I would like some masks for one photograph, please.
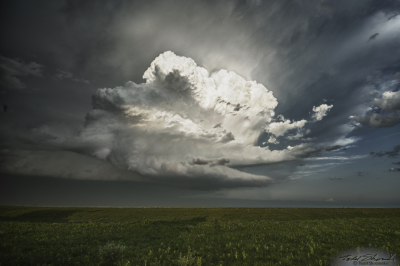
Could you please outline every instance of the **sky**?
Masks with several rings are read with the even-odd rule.
[[[0,48],[0,205],[74,206],[253,207],[400,207],[400,0],[323,0],[288,0],[104,1],[39,1],[1,1]]]

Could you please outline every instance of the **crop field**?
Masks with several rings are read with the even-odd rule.
[[[125,208],[73,208],[39,207],[0,207],[0,265],[169,265],[329,265],[331,258],[343,250],[359,247],[378,247],[400,254],[400,209],[353,209],[349,208],[333,209],[289,208]]]

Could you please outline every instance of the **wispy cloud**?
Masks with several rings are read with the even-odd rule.
[[[54,76],[55,78],[59,80],[63,80],[67,79],[72,80],[78,82],[89,84],[91,82],[85,79],[81,79],[74,77],[73,73],[65,71],[59,70],[57,70],[57,72]]]
[[[389,158],[397,158],[399,155],[400,149],[400,145],[396,145],[398,146],[394,146],[394,148],[392,150],[384,152],[383,151],[377,152],[371,152],[370,155],[372,155],[374,157],[383,157],[387,156]]]
[[[346,157],[344,156],[340,156],[322,157],[314,157],[306,158],[305,160],[315,161],[322,160],[356,160],[365,158],[369,156],[370,155],[352,155],[354,156],[350,156]]]
[[[20,77],[27,76],[33,76],[40,77],[42,76],[43,66],[35,62],[31,62],[27,63],[20,59],[13,59],[2,56],[0,56],[0,67],[1,71],[0,80],[0,84],[2,87],[14,89],[22,89],[26,88],[26,84],[20,80]]]
[[[337,180],[335,181],[339,180],[340,181],[345,179],[341,177],[329,177],[330,180]]]

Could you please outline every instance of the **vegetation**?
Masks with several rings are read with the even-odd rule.
[[[329,265],[330,259],[341,251],[357,247],[380,247],[400,254],[400,209],[347,209],[267,208],[113,208],[68,208],[0,207],[0,265],[176,265]]]

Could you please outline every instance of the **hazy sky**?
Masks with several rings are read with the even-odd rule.
[[[400,207],[400,0],[328,0],[165,1],[24,1],[1,1],[0,18],[0,95],[2,110],[0,117],[0,204],[79,206],[379,206]]]

